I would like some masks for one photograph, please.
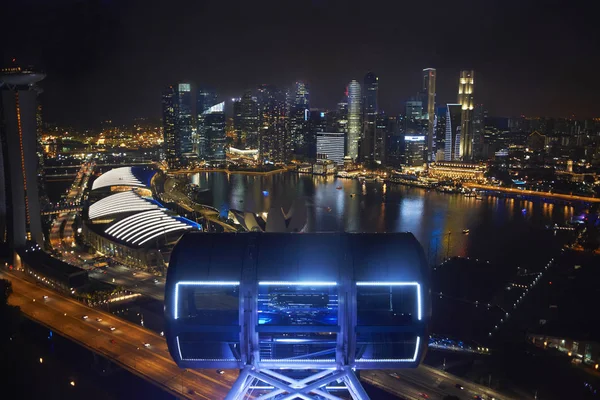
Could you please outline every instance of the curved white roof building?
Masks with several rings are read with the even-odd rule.
[[[155,238],[168,233],[179,231],[182,232],[194,228],[191,224],[187,223],[185,219],[167,214],[165,211],[159,209],[142,212],[136,214],[122,219],[112,224],[105,231],[105,233],[118,240],[125,242],[129,245],[140,246]]]
[[[88,212],[88,216],[91,220],[123,213],[139,212],[151,210],[157,210],[161,208],[155,201],[144,198],[132,191],[128,191],[111,195],[98,201],[90,206]]]
[[[146,187],[146,184],[142,182],[139,178],[134,175],[132,167],[119,167],[106,172],[99,176],[93,183],[92,190],[113,186],[123,186]]]

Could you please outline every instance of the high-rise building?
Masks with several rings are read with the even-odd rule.
[[[209,108],[202,113],[203,121],[203,132],[205,144],[205,158],[212,161],[221,162],[225,160],[225,143],[226,139],[225,130],[225,116],[224,109],[225,103],[221,102]]]
[[[263,162],[280,163],[288,161],[291,149],[290,146],[287,107],[285,93],[271,85],[261,85],[258,90],[258,94],[257,99],[259,115],[259,157]]]
[[[378,164],[384,164],[386,161],[386,145],[387,139],[389,135],[389,130],[390,126],[388,117],[384,112],[379,112],[376,117],[375,132],[374,140],[373,157],[373,161]]]
[[[426,135],[404,135],[404,142],[405,145],[404,150],[404,157],[405,159],[404,164],[410,167],[415,167],[422,166],[424,162],[425,149],[426,143]]]
[[[435,138],[434,145],[436,152],[435,161],[443,161],[445,158],[445,149],[446,127],[447,105],[442,107],[436,107],[435,124]]]
[[[343,165],[343,163],[345,152],[345,134],[343,133],[317,132],[316,135],[316,147],[317,159],[327,159],[332,161],[339,165]]]
[[[186,165],[186,159],[184,155],[193,151],[192,136],[192,104],[191,85],[188,83],[179,83],[181,84],[169,86],[163,93],[162,99],[163,117],[164,138],[166,158],[169,168],[180,168]]]
[[[360,147],[361,155],[361,159],[371,161],[375,159],[374,154],[376,135],[376,122],[378,111],[378,78],[373,72],[369,72],[364,76],[363,87],[363,128]]]
[[[355,79],[349,83],[347,90],[348,104],[348,128],[346,152],[346,156],[355,161],[358,157],[358,150],[361,131],[361,86]]]
[[[241,117],[239,121],[239,129],[241,133],[241,139],[245,149],[253,149],[255,150],[259,148],[258,119],[258,108],[256,100],[250,91],[245,92],[240,101],[241,113]]]
[[[404,123],[404,133],[410,135],[424,135],[426,132],[426,123],[427,119],[425,119],[422,112],[423,110],[423,105],[422,101],[418,100],[410,100],[405,102],[405,117],[403,121]]]
[[[472,146],[473,150],[473,159],[481,159],[483,156],[484,139],[485,129],[485,112],[484,108],[482,104],[479,104],[474,107],[473,114],[472,126],[473,136]]]
[[[197,124],[195,145],[196,143],[196,152],[201,159],[210,159],[210,152],[204,117],[207,110],[217,104],[217,99],[216,92],[211,89],[202,87],[198,89],[196,102]]]
[[[308,86],[303,82],[300,81],[295,83],[295,86],[290,106],[290,132],[293,150],[297,154],[306,154],[307,150],[309,129],[309,116],[310,112],[309,93]]]
[[[233,98],[232,101],[233,112],[233,116],[231,121],[235,139],[232,146],[236,148],[243,148],[245,140],[242,140],[243,135],[242,132],[242,105],[241,98]]]
[[[348,133],[348,103],[347,94],[342,98],[344,99],[337,104],[337,108],[334,114],[333,123],[335,133],[336,132],[341,132]]]
[[[459,156],[461,160],[473,160],[473,132],[472,123],[474,104],[474,70],[464,70],[460,72],[458,98],[458,102],[461,106],[461,135]]]
[[[444,161],[451,161],[460,160],[461,126],[461,122],[462,108],[461,104],[448,104],[446,108],[446,117],[445,124],[446,128],[445,139],[445,148]]]
[[[428,127],[426,145],[427,161],[432,161],[433,159],[435,119],[435,108],[436,86],[436,69],[432,68],[427,68],[423,70],[423,90],[426,95],[426,103],[423,104],[423,108],[426,114],[426,117],[428,121]]]
[[[38,185],[38,172],[39,162],[37,151],[38,126],[36,117],[38,88],[35,84],[45,78],[45,74],[16,66],[0,70],[0,243],[6,244],[13,249],[23,248],[28,241],[33,241],[42,246],[44,242],[41,220]]]

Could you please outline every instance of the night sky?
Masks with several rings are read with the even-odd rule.
[[[380,77],[380,108],[391,114],[399,113],[405,100],[420,89],[422,68],[433,67],[438,69],[437,104],[456,101],[458,74],[461,68],[473,68],[476,72],[475,98],[495,116],[528,115],[600,117],[600,35],[592,1],[412,1],[358,2],[315,0],[242,1],[124,0],[9,0],[2,6],[0,28],[2,60],[5,65],[14,56],[20,64],[35,64],[47,72],[42,98],[45,121],[91,128],[106,118],[126,123],[134,117],[160,117],[160,92],[165,85],[183,80],[214,87],[222,99],[241,95],[244,90],[265,82],[284,86],[303,79],[310,85],[312,107],[334,108],[350,79],[362,80],[367,71],[372,70]]]

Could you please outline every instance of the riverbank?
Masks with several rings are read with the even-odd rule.
[[[178,175],[182,174],[187,175],[187,174],[204,173],[220,172],[229,175],[246,175],[267,176],[279,174],[290,171],[285,167],[283,167],[268,171],[242,170],[234,170],[218,168],[200,168],[185,170],[171,170],[167,172],[170,174],[174,174]]]
[[[541,192],[523,189],[507,188],[489,185],[485,185],[473,183],[463,183],[463,186],[469,188],[489,191],[507,193],[519,195],[524,195],[533,196],[550,199],[554,199],[572,201],[580,201],[592,203],[600,203],[600,198],[591,197],[547,192]]]

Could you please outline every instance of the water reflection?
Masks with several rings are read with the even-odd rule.
[[[409,231],[414,233],[431,259],[441,259],[447,255],[468,255],[488,258],[493,254],[512,253],[506,249],[530,243],[524,250],[534,253],[539,245],[541,251],[548,246],[548,240],[559,240],[543,229],[546,224],[562,224],[576,212],[573,207],[528,200],[501,198],[490,196],[481,200],[456,194],[445,194],[417,188],[371,182],[362,183],[352,180],[289,173],[269,176],[227,175],[223,173],[204,173],[190,175],[190,181],[213,191],[213,206],[219,209],[225,207],[257,213],[266,212],[272,207],[288,209],[296,199],[304,199],[307,206],[307,232],[337,231],[360,232],[392,232]],[[462,233],[469,228],[469,234]]]

